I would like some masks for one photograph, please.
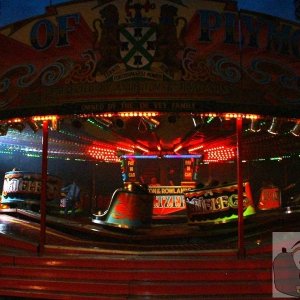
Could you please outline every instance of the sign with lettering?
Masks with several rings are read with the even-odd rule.
[[[126,165],[126,171],[127,175],[126,177],[129,182],[135,182],[136,180],[136,166],[135,159],[127,159],[126,161],[125,159]]]
[[[237,219],[238,211],[238,188],[237,184],[232,184],[230,185],[219,186],[212,188],[206,188],[190,190],[184,193],[188,218],[190,223],[207,222],[221,223],[233,219]],[[255,210],[249,182],[245,182],[243,185],[244,189],[243,193],[243,197],[244,217],[255,213]]]
[[[1,203],[25,202],[32,203],[39,202],[41,197],[41,192],[42,178],[41,174],[37,173],[18,171],[11,171],[5,173],[3,186]],[[62,181],[58,176],[48,175],[47,182],[47,199],[48,201],[61,199],[60,198],[62,184]]]
[[[186,159],[185,158],[184,163],[183,180],[186,181],[191,181],[193,180],[194,168],[194,158],[189,158],[191,159]]]
[[[126,110],[193,112],[198,111],[223,111],[229,107],[234,112],[280,115],[299,118],[300,105],[299,70],[297,66],[300,56],[300,24],[247,11],[238,11],[236,1],[174,0],[89,0],[77,1],[50,7],[44,15],[26,20],[0,29],[0,118],[55,112],[62,114],[68,113],[107,112]]]
[[[148,190],[155,195],[154,199],[153,208],[153,215],[166,215],[174,213],[185,212],[186,206],[184,196],[184,192],[194,187],[195,186],[149,186]]]
[[[258,207],[260,210],[264,210],[275,209],[281,207],[281,195],[280,190],[279,188],[274,186],[275,187],[265,187],[261,189],[259,199]]]

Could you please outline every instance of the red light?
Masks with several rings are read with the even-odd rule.
[[[204,151],[206,154],[204,160],[206,162],[216,162],[232,160],[236,155],[236,148],[232,147],[228,147],[220,146],[221,147],[217,147],[204,150]]]
[[[92,146],[93,147],[89,147],[87,151],[88,154],[95,159],[108,162],[118,162],[119,160],[114,150],[112,149],[100,147]]]

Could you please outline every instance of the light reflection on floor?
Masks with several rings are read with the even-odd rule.
[[[124,249],[129,251],[178,250],[178,251],[206,249],[231,249],[236,248],[237,242],[237,223],[232,223],[233,225],[225,227],[221,225],[210,227],[191,226],[185,223],[175,224],[161,224],[153,227],[147,231],[139,232],[135,234],[132,232],[128,233],[120,232],[114,229],[105,229],[94,224],[86,223],[79,223],[84,221],[80,219],[49,217],[49,227],[46,227],[46,243],[48,247],[68,248],[73,247],[88,249],[98,249],[102,251],[115,251]],[[294,231],[299,228],[299,223],[300,211],[298,210],[293,213],[286,214],[281,211],[262,212],[261,215],[257,214],[253,219],[247,219],[245,225],[245,243],[247,249],[269,246],[272,241],[272,231]],[[7,214],[3,212],[0,215],[0,235],[24,240],[31,243],[39,243],[41,230],[39,222],[39,216],[34,213],[35,221],[30,221],[21,218],[24,215]],[[53,222],[55,219],[55,227],[51,227]],[[68,227],[69,235],[64,229]],[[28,216],[28,211],[24,216]]]
[[[26,220],[22,220],[5,214],[0,214],[0,233],[7,235],[13,236],[24,239],[31,242],[38,242],[40,237],[40,224],[31,222]],[[52,243],[61,245],[62,244],[67,244],[71,242],[78,242],[79,240],[73,237],[63,233],[61,233],[47,227],[46,232],[46,238],[48,243]]]
[[[1,223],[0,226],[0,232],[4,234],[7,234],[9,232],[8,228],[8,224]]]

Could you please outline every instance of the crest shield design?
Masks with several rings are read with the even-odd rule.
[[[120,31],[120,38],[121,46],[120,53],[123,60],[126,65],[132,68],[137,69],[143,68],[151,63],[155,54],[156,46],[155,48],[156,36],[156,31],[155,27],[151,26],[125,26]]]

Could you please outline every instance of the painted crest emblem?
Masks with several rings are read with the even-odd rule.
[[[140,26],[138,27],[130,25],[122,28],[120,32],[121,49],[120,50],[121,57],[122,57],[125,64],[130,67],[137,69],[145,67],[152,62],[155,52],[156,32],[155,27],[147,26]]]
[[[178,17],[178,9],[175,5],[163,4],[158,9],[153,1],[149,0],[127,0],[125,6],[125,23],[120,23],[119,7],[109,2],[110,3],[99,10],[100,17],[94,20],[93,25],[96,31],[97,35],[94,46],[100,57],[96,64],[94,73],[98,82],[104,81],[110,78],[115,81],[125,80],[134,77],[140,77],[155,80],[162,80],[164,75],[173,79],[181,76],[181,62],[177,55],[179,51],[184,48],[184,44],[180,38],[186,24],[186,20],[182,17]],[[156,10],[159,15],[158,19],[149,16],[150,10]]]
[[[142,13],[143,11],[147,12],[151,9],[155,9],[155,5],[148,0],[144,3],[138,2],[133,3],[133,0],[127,0],[125,9],[128,17],[127,19],[128,25],[124,27],[121,27],[120,34],[121,49],[120,50],[121,57],[122,57],[125,64],[130,67],[137,69],[144,67],[151,63],[155,53],[156,27],[150,25],[151,19],[143,16]]]

